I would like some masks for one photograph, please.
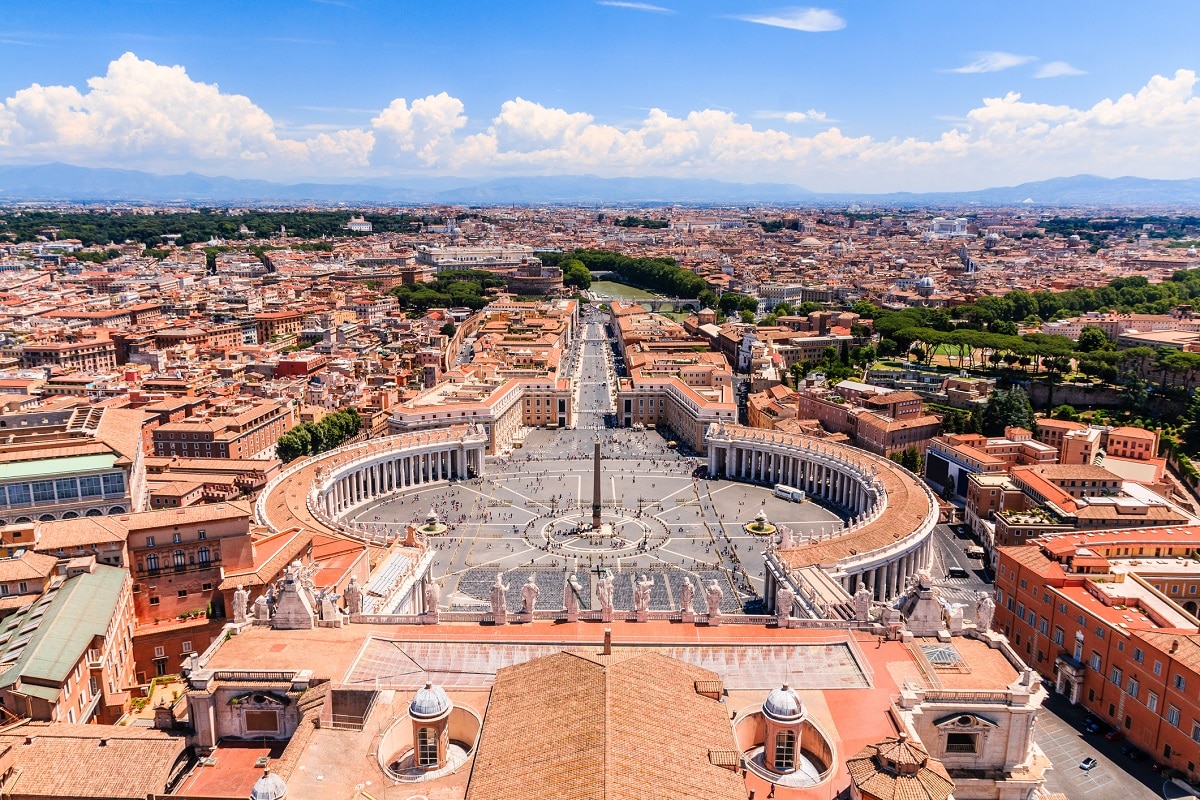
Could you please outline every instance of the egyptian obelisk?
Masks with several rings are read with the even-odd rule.
[[[592,524],[593,530],[599,530],[602,524],[601,517],[602,502],[601,499],[601,481],[600,452],[601,444],[598,437],[594,443],[594,469],[593,490],[592,513]]]

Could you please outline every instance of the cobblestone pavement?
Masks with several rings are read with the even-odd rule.
[[[497,573],[505,573],[510,608],[520,607],[520,587],[532,573],[540,591],[538,607],[549,608],[561,602],[565,569],[573,569],[583,587],[584,606],[593,606],[592,579],[607,569],[615,573],[615,606],[631,609],[634,576],[650,572],[655,578],[650,607],[656,610],[676,607],[684,574],[697,586],[716,577],[727,592],[722,605],[730,612],[754,603],[762,589],[762,538],[742,530],[762,506],[773,524],[790,526],[798,538],[843,523],[836,513],[811,502],[795,503],[776,498],[769,487],[695,478],[694,471],[707,462],[669,445],[661,432],[611,428],[614,356],[600,315],[590,311],[567,358],[577,382],[575,428],[529,430],[520,449],[487,459],[483,479],[430,487],[393,498],[359,512],[354,520],[392,526],[424,521],[432,508],[450,529],[432,540],[438,551],[434,574],[442,580],[441,604],[444,609],[483,608]],[[612,526],[608,536],[590,532],[594,442],[601,439],[603,520]]]

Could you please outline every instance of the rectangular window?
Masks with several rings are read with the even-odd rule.
[[[1180,710],[1174,706],[1168,706],[1167,712],[1165,718],[1167,722],[1173,726],[1178,727],[1180,719]]]
[[[26,593],[28,590],[28,585],[26,581],[19,581],[18,584],[18,589],[19,593]]]
[[[1162,667],[1162,663],[1159,661],[1155,661],[1153,667],[1153,672],[1156,676],[1161,675]]]
[[[149,598],[149,606],[155,606],[159,605],[160,601],[160,597],[153,597],[153,596]]]
[[[1192,733],[1191,736],[1193,740],[1200,743],[1200,722],[1193,721]]]
[[[187,589],[177,590],[177,597],[181,599],[186,598],[188,595]]]
[[[1139,684],[1136,678],[1131,676],[1127,681],[1126,688],[1127,693],[1135,700],[1138,698],[1139,692]]]
[[[155,657],[160,658],[165,657],[165,651],[163,646],[156,646],[154,650]]]
[[[83,497],[93,497],[100,496],[101,492],[101,481],[99,476],[87,476],[79,478],[80,495]]]
[[[1157,712],[1159,698],[1154,692],[1148,692],[1147,701],[1147,708],[1152,712]]]
[[[1120,687],[1122,680],[1122,673],[1121,669],[1117,667],[1113,667],[1110,672],[1110,681],[1114,684]]]
[[[946,743],[946,753],[969,754],[976,754],[976,734],[970,733],[948,733]]]
[[[1183,692],[1186,688],[1186,681],[1184,677],[1179,674],[1173,675],[1173,687]]]
[[[192,643],[189,641],[184,641],[182,644],[182,652],[187,653],[192,652]]]
[[[34,481],[31,485],[32,493],[34,502],[53,502],[55,498],[53,481]]]
[[[1093,631],[1097,638],[1101,639],[1105,639],[1105,633],[1103,627],[1098,627]]]
[[[1141,648],[1135,647],[1133,651],[1133,660],[1140,664],[1144,662],[1144,652]]]
[[[73,477],[68,479],[59,479],[55,481],[55,485],[58,498],[60,501],[78,499],[78,485]]]
[[[152,536],[147,536],[145,540],[145,547],[155,547],[155,538]]]
[[[8,501],[10,505],[28,505],[31,501],[29,484],[14,484],[8,486]]]
[[[1039,618],[1038,629],[1041,634],[1046,635],[1048,632],[1048,620],[1044,618]]]
[[[124,493],[124,476],[120,473],[111,473],[103,475],[103,486],[105,495],[119,495]]]
[[[1093,670],[1100,672],[1102,664],[1100,653],[1092,652],[1090,659],[1090,665]]]

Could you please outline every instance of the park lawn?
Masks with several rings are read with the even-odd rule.
[[[597,297],[603,299],[633,300],[650,299],[654,297],[652,293],[627,285],[610,281],[594,281],[590,287],[590,291]]]

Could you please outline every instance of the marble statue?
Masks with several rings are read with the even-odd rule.
[[[534,611],[537,599],[540,591],[535,581],[534,575],[530,574],[527,581],[521,588],[523,605],[522,606],[522,613],[532,615]]]
[[[780,539],[778,549],[782,551],[792,549],[794,546],[794,540],[793,533],[790,527],[786,526],[780,526]]]
[[[319,603],[318,612],[320,620],[329,621],[334,621],[340,619],[336,612],[336,607],[334,602],[337,598],[337,594],[323,590],[319,595]]]
[[[568,574],[565,580],[563,596],[564,598],[564,607],[568,614],[577,614],[579,611],[579,594],[583,589],[574,574]]]
[[[436,580],[429,579],[425,584],[424,589],[424,595],[425,611],[429,613],[437,612],[440,599],[440,587]]]
[[[860,622],[865,622],[869,621],[870,610],[873,599],[873,592],[863,584],[861,583],[854,597],[855,618]]]
[[[635,610],[640,613],[648,611],[651,598],[651,591],[655,582],[653,578],[647,575],[643,575],[637,582],[636,586],[634,599],[635,603]]]
[[[707,612],[710,617],[716,617],[721,615],[720,604],[725,594],[715,579],[711,579],[705,591],[707,607]]]
[[[694,612],[693,604],[695,593],[695,589],[689,577],[685,577],[683,584],[680,589],[680,603],[681,611],[690,612]]]
[[[974,621],[977,627],[981,631],[989,631],[992,625],[995,609],[995,602],[990,592],[980,591],[977,595],[974,614]]]
[[[506,597],[507,593],[510,589],[509,585],[503,583],[502,577],[502,573],[497,573],[495,582],[491,588],[490,597],[493,615],[499,617],[504,617],[507,613]]]
[[[239,582],[233,596],[233,601],[234,623],[245,623],[248,618],[248,614],[249,592]]]
[[[352,614],[357,614],[362,612],[362,593],[356,577],[352,575],[348,582],[344,592],[345,608],[347,613]]]
[[[613,607],[613,583],[614,579],[611,573],[606,573],[603,577],[598,580],[596,591],[598,601],[602,611],[606,611],[611,612]]]
[[[267,596],[265,594],[259,596],[256,600],[254,606],[254,616],[256,623],[266,624],[270,618],[270,608]]]
[[[788,583],[784,582],[780,582],[777,587],[776,594],[776,603],[775,612],[777,617],[787,617],[791,616],[794,597],[794,591]]]

